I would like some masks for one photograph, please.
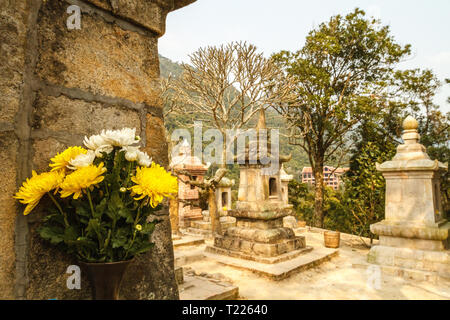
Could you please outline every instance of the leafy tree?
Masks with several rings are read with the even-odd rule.
[[[350,215],[351,225],[351,233],[366,237],[370,235],[370,225],[383,219],[384,217],[385,195],[385,180],[380,172],[376,171],[376,163],[382,163],[392,158],[395,154],[395,145],[389,142],[385,147],[381,147],[377,144],[373,142],[368,142],[359,152],[353,161],[357,163],[356,167],[347,178],[344,179],[345,183],[344,201],[347,209]]]
[[[400,141],[402,131],[401,124],[407,114],[411,114],[419,120],[419,131],[421,135],[421,143],[427,147],[427,151],[430,157],[447,163],[449,157],[449,150],[448,145],[450,129],[449,124],[450,114],[446,116],[439,111],[439,107],[433,103],[436,90],[441,85],[431,70],[415,70],[396,71],[390,82],[390,93],[383,96],[382,106],[377,114],[364,118],[358,127],[353,133],[354,145],[350,162],[350,170],[346,176],[345,184],[344,203],[349,212],[349,218],[352,222],[351,232],[363,236],[371,236],[369,225],[384,218],[385,181],[381,174],[375,170],[375,162],[381,163],[391,159],[395,153],[395,147]],[[445,204],[448,197],[448,172],[442,178],[441,188]]]
[[[374,97],[385,90],[389,80],[392,76],[395,65],[410,53],[410,47],[397,44],[391,34],[388,26],[381,26],[378,20],[366,19],[364,11],[355,8],[355,11],[345,16],[335,15],[326,23],[321,24],[307,36],[305,45],[297,52],[282,51],[272,57],[289,75],[296,78],[295,94],[297,98],[295,103],[277,105],[277,109],[285,118],[288,125],[291,129],[291,143],[296,144],[308,154],[315,179],[315,201],[314,208],[315,226],[322,227],[324,222],[324,186],[323,168],[325,164],[339,157],[345,157],[349,132],[368,114],[375,114],[380,105]]]

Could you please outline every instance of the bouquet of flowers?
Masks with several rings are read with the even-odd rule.
[[[160,166],[152,161],[150,157],[137,146],[140,140],[136,133],[136,129],[125,128],[120,130],[104,130],[98,135],[94,135],[84,140],[85,148],[77,146],[68,148],[51,159],[49,172],[38,174],[34,171],[31,178],[26,180],[14,197],[27,205],[23,214],[28,215],[44,196],[48,196],[55,206],[47,208],[43,223],[38,231],[41,237],[68,253],[73,254],[82,262],[110,262],[125,261],[149,250],[153,245],[149,238],[155,227],[155,221],[150,222],[149,217],[153,212],[160,209],[160,204],[165,197],[171,197],[178,192],[177,179]]]

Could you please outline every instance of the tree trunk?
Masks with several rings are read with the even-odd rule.
[[[212,229],[212,233],[214,237],[215,234],[222,235],[222,233],[220,221],[217,210],[216,201],[215,190],[212,188],[208,188],[208,197],[209,211]]]
[[[323,167],[323,163],[319,162],[316,162],[314,174],[315,180],[315,195],[314,210],[313,225],[319,228],[323,228],[324,216],[323,210],[324,194],[324,186]]]
[[[227,144],[226,144],[227,142],[224,137],[224,141],[222,149],[222,161],[220,167],[220,168],[224,168],[225,170],[226,166],[226,162],[227,148]]]

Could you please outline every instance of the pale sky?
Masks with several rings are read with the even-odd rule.
[[[247,41],[255,45],[267,56],[281,50],[295,51],[301,48],[308,32],[322,22],[328,21],[331,16],[337,14],[346,14],[356,7],[363,9],[369,14],[381,19],[382,23],[390,25],[392,33],[399,43],[412,45],[412,58],[399,66],[403,68],[428,68],[433,70],[441,81],[450,77],[450,0],[311,0],[307,1],[297,0],[197,0],[195,3],[171,13],[167,17],[166,33],[159,41],[159,53],[174,61],[189,62],[188,55],[200,48],[209,45],[218,45],[237,40]],[[450,111],[450,105],[445,102],[450,93],[450,85],[443,84],[437,96],[436,101],[444,111]]]

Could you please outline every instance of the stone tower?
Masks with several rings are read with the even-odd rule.
[[[214,247],[208,247],[207,251],[265,263],[274,263],[297,256],[301,249],[305,247],[305,237],[295,236],[292,229],[283,227],[283,217],[290,215],[292,210],[292,205],[287,204],[282,196],[280,169],[283,162],[289,161],[291,157],[281,156],[274,160],[280,162],[279,170],[273,174],[267,175],[264,170],[269,166],[263,157],[274,157],[270,152],[270,140],[265,147],[257,138],[257,144],[249,143],[245,151],[244,160],[240,165],[240,181],[238,199],[235,210],[230,210],[229,215],[236,218],[236,227],[227,228],[223,236],[215,236]],[[258,133],[262,130],[266,130],[265,117],[264,111],[262,109],[256,129]],[[250,146],[259,146],[258,152]],[[261,152],[262,148],[267,148],[266,152]],[[256,157],[251,153],[256,151]]]
[[[178,200],[180,200],[178,207],[179,227],[186,228],[190,227],[192,222],[195,221],[202,220],[202,211],[200,207],[192,205],[183,205],[183,200],[199,200],[199,188],[186,182],[190,180],[190,178],[187,174],[191,175],[195,181],[202,182],[205,174],[208,168],[201,161],[198,157],[191,155],[191,146],[185,139],[180,147],[179,155],[173,158],[171,162],[171,166],[178,174]]]
[[[411,274],[411,270],[425,271],[426,276],[441,275],[450,276],[450,264],[449,235],[450,223],[445,219],[441,204],[439,179],[441,171],[447,170],[447,165],[430,159],[426,152],[426,148],[419,143],[418,124],[416,120],[409,115],[403,123],[403,136],[404,144],[398,146],[397,153],[393,159],[377,166],[377,170],[381,172],[386,180],[386,195],[385,220],[370,226],[371,231],[379,236],[380,240],[379,245],[372,247],[368,257],[368,262],[388,267],[384,269],[400,274]]]

